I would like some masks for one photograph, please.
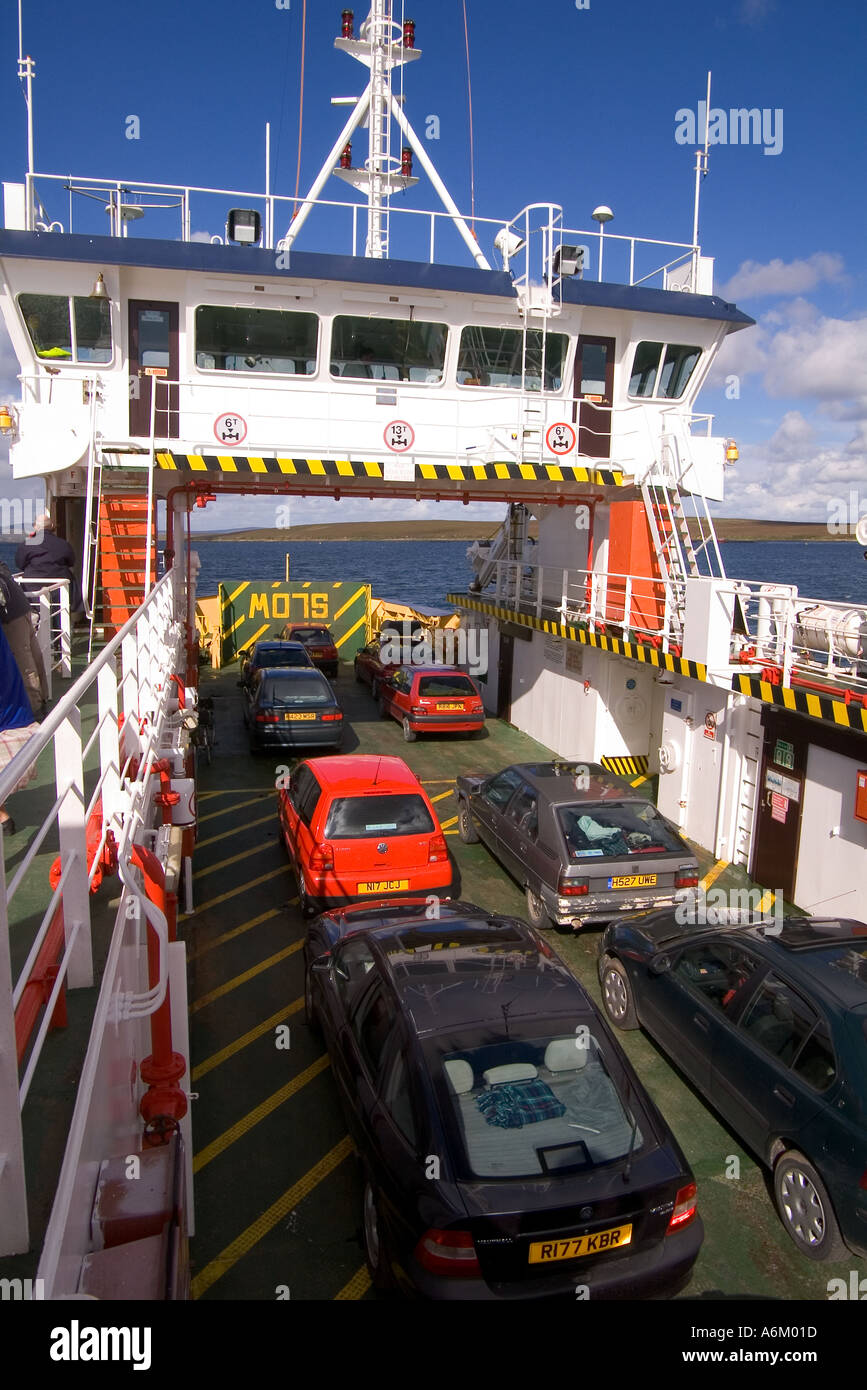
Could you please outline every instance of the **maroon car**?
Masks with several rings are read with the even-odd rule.
[[[354,659],[355,680],[369,685],[374,699],[378,698],[380,684],[398,668],[399,663],[387,662],[383,661],[381,653],[381,639],[378,635],[357,652]]]
[[[331,679],[337,678],[339,671],[339,655],[335,641],[328,627],[322,624],[303,622],[290,622],[283,628],[281,636],[284,641],[302,642],[315,666]]]

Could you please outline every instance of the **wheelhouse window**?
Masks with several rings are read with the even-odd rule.
[[[638,344],[635,351],[629,387],[629,396],[669,399],[678,399],[683,395],[703,350],[698,347],[645,341]]]
[[[81,296],[22,294],[18,296],[18,303],[34,348],[38,357],[59,364],[105,363],[111,361],[113,353],[111,333],[110,308],[108,301]]]
[[[530,391],[558,391],[562,386],[563,372],[569,341],[566,335],[531,330],[527,331],[471,326],[461,332],[457,377],[459,384],[467,386],[495,386]]]
[[[315,314],[270,309],[198,306],[195,318],[195,343],[196,365],[199,369],[283,375],[310,375],[316,370],[317,356],[318,319]]]
[[[405,320],[376,319],[367,317],[337,316],[333,322],[331,357],[331,376],[434,384],[442,382],[448,333],[446,324]]]

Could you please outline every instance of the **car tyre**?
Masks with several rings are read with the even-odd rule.
[[[458,817],[458,832],[460,840],[466,844],[479,843],[479,836],[474,827],[469,807],[466,801],[461,799]]]
[[[816,1261],[839,1260],[845,1258],[847,1253],[826,1187],[817,1171],[799,1151],[792,1149],[781,1155],[774,1167],[774,1194],[779,1216],[786,1231],[801,1253]]]
[[[362,1224],[365,1255],[373,1286],[380,1290],[390,1290],[394,1288],[394,1280],[391,1271],[388,1249],[380,1219],[379,1206],[375,1189],[368,1179],[365,1184],[362,1202]]]
[[[635,1005],[633,992],[625,969],[621,962],[614,958],[609,958],[604,967],[601,977],[603,1003],[607,1017],[615,1026],[624,1031],[637,1029],[639,1025]]]
[[[322,1036],[321,1025],[313,1002],[311,973],[308,967],[305,973],[304,996],[306,1022],[311,1034],[320,1040]]]
[[[303,883],[303,877],[299,874],[297,879],[299,912],[304,919],[308,918],[314,915],[314,909],[307,896]]]
[[[540,896],[527,886],[525,893],[528,919],[533,927],[540,930],[548,930],[554,925]]]
[[[416,741],[417,737],[416,731],[414,731],[411,727],[409,719],[405,717],[402,722],[403,733],[404,741],[408,743]]]

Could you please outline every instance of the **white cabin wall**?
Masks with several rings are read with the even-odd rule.
[[[814,745],[810,747],[807,761],[797,874],[793,896],[798,906],[815,915],[842,916],[867,921],[867,880],[864,876],[864,858],[867,847],[867,822],[857,820],[854,815],[856,771],[867,759],[855,760]]]

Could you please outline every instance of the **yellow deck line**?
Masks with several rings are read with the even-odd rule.
[[[261,798],[255,797],[246,801],[226,807],[218,811],[210,812],[206,815],[198,817],[198,825],[200,826],[207,821],[248,807],[257,803]],[[198,800],[202,800],[205,796],[209,797],[221,794],[212,792],[203,794]],[[199,841],[198,846],[208,842]],[[267,796],[273,794],[273,792],[266,792]]]
[[[224,839],[239,835],[254,827],[267,823],[276,823],[273,808],[268,815],[251,822],[245,820],[242,827],[237,827],[220,833],[208,839],[196,841],[196,847],[197,851]]]
[[[447,783],[454,784],[457,780],[454,778],[442,778],[438,779],[420,779],[422,785],[441,785]]]
[[[198,1299],[292,1211],[322,1181],[352,1152],[350,1137],[346,1136],[297,1182],[288,1189],[248,1227],[226,1247],[193,1278],[191,1290],[193,1298]]]
[[[719,860],[699,881],[699,886],[705,892],[729,865],[730,861]]]
[[[232,889],[194,908],[192,914],[184,914],[183,921],[189,921],[193,917],[261,884],[290,871],[290,867],[288,863],[279,868],[239,885]]]
[[[765,890],[761,899],[758,905],[758,909],[761,913],[767,911],[775,901],[775,894],[770,890]]]
[[[302,996],[220,1050],[207,1058],[192,1069],[191,1078],[194,1082],[239,1052],[262,1036],[272,1031],[287,1018],[300,1011],[305,1004]]]
[[[449,827],[457,823],[458,819],[457,815],[445,821],[441,822],[441,829],[445,830]]]
[[[364,614],[355,624],[336,641],[335,645],[339,648],[351,638],[360,627],[364,626],[367,622],[367,614]]]
[[[190,1003],[188,1012],[193,1013],[231,992],[255,977],[298,952],[303,946],[303,941],[297,941],[223,984]]]
[[[323,1054],[302,1072],[270,1096],[203,1149],[194,1155],[193,1170],[196,1174],[268,1116],[320,1074],[331,1064],[327,1054]]]
[[[264,922],[282,916],[283,906],[270,909],[230,930],[223,933],[211,941],[206,942],[194,950],[188,952],[187,960],[190,961],[199,958],[229,941],[234,939]],[[294,904],[298,901],[297,896],[289,901]]]
[[[227,859],[223,859],[216,863],[195,871],[193,875],[194,882],[213,873],[221,870],[248,858],[269,848],[273,848],[273,842],[266,839],[255,846]]]
[[[453,790],[451,788],[448,790],[438,794],[430,798],[432,804],[454,794]]]
[[[644,774],[637,777],[629,783],[631,787],[635,788],[649,780],[649,775]]]
[[[347,1300],[357,1300],[362,1298],[370,1289],[372,1281],[367,1266],[362,1266],[334,1297],[334,1301]]]
[[[331,624],[335,623],[354,602],[365,594],[367,586],[363,585],[349,598],[333,616],[330,620]]]

